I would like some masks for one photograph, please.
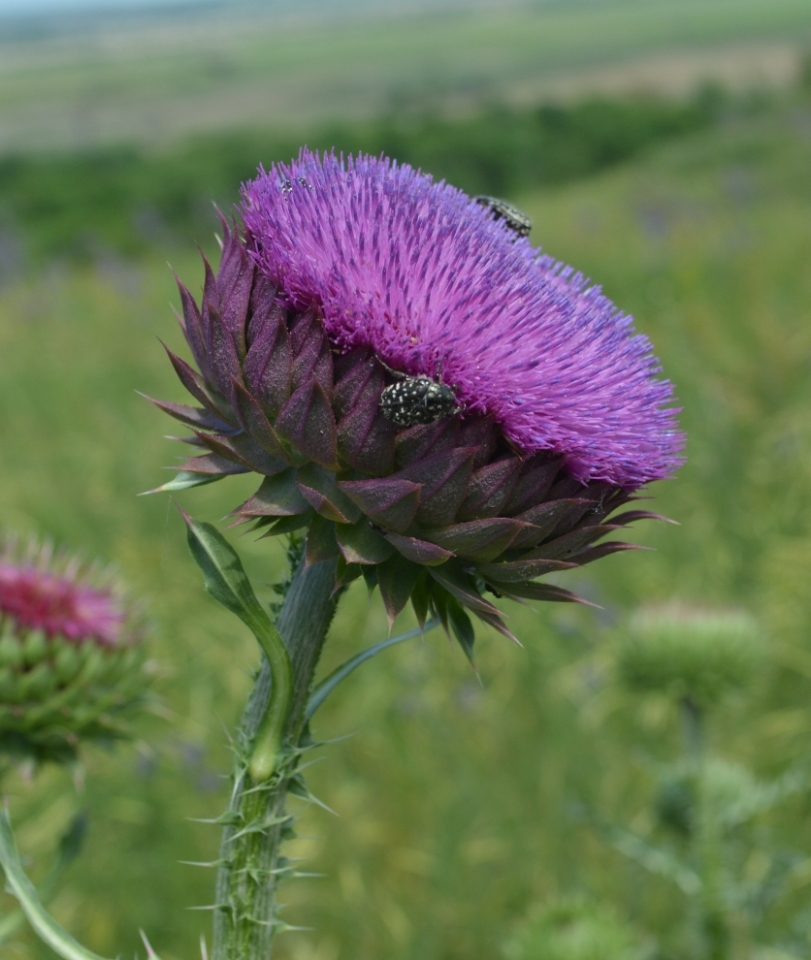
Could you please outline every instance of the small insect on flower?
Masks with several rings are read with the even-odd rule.
[[[380,410],[387,419],[399,426],[408,427],[420,424],[431,424],[444,417],[450,416],[461,411],[462,407],[458,405],[453,389],[449,386],[423,375],[411,377],[389,370],[393,375],[401,379],[396,383],[389,386],[383,391],[380,400]]]
[[[492,220],[502,220],[505,226],[521,238],[529,236],[532,228],[532,223],[529,217],[513,205],[506,201],[498,198],[482,195],[474,198],[475,202],[489,209]]]

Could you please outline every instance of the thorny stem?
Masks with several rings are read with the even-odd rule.
[[[308,566],[302,563],[295,574],[276,623],[289,652],[293,670],[293,700],[289,714],[282,760],[271,778],[257,784],[248,770],[251,746],[271,698],[270,668],[265,657],[246,707],[236,741],[236,760],[230,804],[222,820],[224,827],[217,878],[212,960],[270,960],[272,936],[277,928],[285,926],[275,916],[275,889],[277,880],[290,870],[279,852],[282,841],[291,834],[292,818],[285,812],[286,795],[294,783],[309,691],[327,632],[336,608],[334,560]]]

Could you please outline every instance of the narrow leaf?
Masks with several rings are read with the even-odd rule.
[[[62,876],[69,865],[79,854],[87,825],[87,816],[83,813],[79,813],[72,820],[59,842],[58,855],[56,862],[38,888],[38,895],[42,903],[47,903],[57,891]],[[7,941],[25,922],[26,917],[22,908],[18,908],[0,919],[0,945]]]
[[[311,718],[338,685],[356,669],[365,662],[384,650],[390,647],[422,634],[438,625],[437,621],[431,620],[426,623],[423,629],[417,628],[402,634],[381,641],[367,648],[337,668],[315,688],[308,702],[305,715],[306,721]]]
[[[64,960],[105,960],[98,955],[86,949],[65,931],[47,912],[41,902],[35,888],[24,872],[12,830],[11,824],[7,810],[3,810],[0,814],[0,861],[5,872],[9,889],[19,901],[30,924],[39,938]]]

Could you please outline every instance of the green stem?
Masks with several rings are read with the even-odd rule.
[[[255,776],[254,762],[264,754],[257,748],[263,734],[272,729],[271,666],[265,656],[242,719],[236,745],[237,758],[230,802],[225,817],[217,881],[212,960],[270,960],[273,932],[284,925],[276,918],[275,889],[277,880],[290,870],[279,853],[281,844],[291,832],[292,820],[285,808],[287,793],[295,781],[299,745],[306,722],[306,709],[313,677],[335,608],[335,561],[301,566],[295,575],[276,623],[288,651],[293,674],[292,697],[285,729],[282,757],[270,777]]]

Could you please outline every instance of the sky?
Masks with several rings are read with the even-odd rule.
[[[0,15],[24,13],[28,14],[72,11],[93,8],[119,9],[124,8],[153,7],[159,4],[159,0],[0,0]],[[183,0],[172,0],[173,4],[177,4]]]
[[[27,13],[78,10],[94,7],[120,8],[125,7],[146,7],[155,5],[155,0],[0,0],[0,15],[7,13]]]

